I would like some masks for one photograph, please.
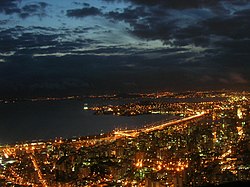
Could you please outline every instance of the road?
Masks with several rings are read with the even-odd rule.
[[[185,122],[198,118],[199,118],[208,113],[205,112],[201,112],[201,113],[191,116],[177,120],[167,122],[156,126],[146,127],[139,129],[135,130],[131,130],[117,131],[113,133],[116,135],[132,137],[135,137],[139,135],[142,132],[146,133],[151,132],[157,130],[162,130],[168,126],[170,126]]]

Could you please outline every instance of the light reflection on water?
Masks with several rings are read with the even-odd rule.
[[[97,134],[104,132],[109,132],[117,128],[136,128],[141,127],[147,124],[166,119],[170,116],[164,115],[143,115],[130,117],[126,116],[100,115],[93,115],[92,111],[83,110],[84,103],[88,103],[89,106],[107,104],[117,104],[122,102],[120,101],[93,100],[77,101],[69,100],[71,101],[49,101],[27,102],[23,102],[11,104],[0,104],[0,144],[11,143],[18,141],[45,139],[52,139],[56,137],[70,138],[74,136],[81,136]]]

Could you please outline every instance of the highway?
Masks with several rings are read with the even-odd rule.
[[[138,129],[126,130],[119,130],[109,134],[108,136],[97,138],[86,140],[76,141],[73,143],[72,144],[77,147],[79,148],[82,146],[92,146],[96,144],[97,143],[102,143],[102,144],[106,142],[109,143],[123,137],[129,137],[134,138],[138,136],[141,132],[147,133],[158,130],[162,130],[168,126],[176,125],[180,123],[186,122],[191,120],[199,118],[208,113],[206,112],[202,112],[195,115],[180,119],[167,122],[165,122],[162,124],[155,125],[149,126],[142,128]]]
[[[205,112],[201,112],[201,113],[191,116],[177,120],[171,121],[155,126],[146,127],[139,129],[135,130],[131,130],[117,131],[113,133],[116,135],[132,137],[135,137],[139,135],[142,132],[146,133],[151,132],[157,130],[162,130],[168,126],[170,126],[185,122],[198,118],[199,118],[208,113]]]

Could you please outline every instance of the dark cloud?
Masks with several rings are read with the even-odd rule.
[[[48,5],[47,3],[43,2],[33,3],[24,5],[23,7],[20,7],[19,0],[1,0],[0,3],[0,12],[4,13],[8,15],[14,14],[14,13],[18,14],[21,18],[26,18],[30,16],[37,16],[42,17],[46,15],[46,11],[45,10]]]
[[[90,4],[88,3],[86,3],[74,2],[75,5],[79,5],[87,7],[90,7]]]
[[[0,12],[4,13],[8,15],[15,13],[20,13],[20,9],[19,9],[17,4],[18,2],[18,0],[1,0],[0,3]]]
[[[3,52],[14,51],[18,54],[20,52],[20,48],[27,49],[34,47],[44,46],[53,45],[57,44],[56,39],[61,36],[57,34],[42,34],[38,32],[32,33],[33,32],[28,33],[24,31],[36,29],[32,27],[30,28],[26,28],[18,26],[16,27],[4,30],[0,32],[0,40],[2,45],[0,47],[0,52]],[[51,33],[51,31],[50,27],[46,30]]]
[[[45,8],[49,5],[48,4],[44,2],[40,2],[37,4],[39,4],[41,8]]]
[[[8,20],[0,20],[0,25],[4,25],[8,23],[10,21]]]
[[[94,40],[90,39],[86,39],[82,37],[77,37],[78,34],[82,34],[87,32],[92,29],[97,28],[94,26],[93,28],[89,27],[85,28],[86,27],[78,27],[73,30],[70,30],[67,28],[62,27],[59,34],[56,29],[49,27],[37,27],[39,26],[25,28],[20,26],[15,26],[17,27],[7,29],[0,31],[0,41],[2,45],[0,45],[0,53],[6,53],[13,52],[17,55],[24,55],[43,54],[58,53],[69,52],[72,50],[90,46],[92,44],[97,44],[98,42]],[[70,36],[72,36],[71,40],[66,39]]]
[[[171,33],[176,29],[175,22],[175,20],[171,21],[167,19],[168,15],[168,13],[164,10],[160,8],[155,8],[149,9],[141,6],[139,7],[132,7],[126,8],[121,12],[115,12],[113,11],[106,14],[106,17],[111,20],[123,21],[130,24],[131,28],[132,27],[129,31],[133,34],[139,37],[149,39],[158,39],[167,40],[171,38]]]
[[[149,6],[158,6],[166,8],[180,9],[197,8],[207,7],[214,6],[218,5],[220,2],[216,0],[188,0],[190,1],[182,0],[177,0],[179,1],[173,0],[105,0],[103,1],[110,2],[121,2],[121,1],[125,2],[129,2],[135,4]]]
[[[1,76],[0,85],[2,89],[1,94],[7,96],[14,96],[53,95],[86,94],[111,93],[114,92],[138,92],[168,90],[181,91],[189,89],[217,89],[225,88],[244,89],[248,88],[250,77],[246,72],[250,69],[245,72],[238,68],[234,69],[227,68],[221,69],[220,66],[205,64],[187,64],[185,65],[178,63],[188,56],[195,55],[187,53],[180,55],[165,56],[153,61],[142,56],[102,56],[86,55],[82,56],[76,55],[70,55],[62,57],[41,57],[33,58],[26,55],[22,56],[12,56],[7,63],[0,64],[0,70]],[[170,51],[164,51],[167,53]]]
[[[177,9],[197,8],[198,8],[210,6],[214,6],[218,4],[219,2],[216,0],[188,0],[190,1],[182,0],[177,0],[179,1],[173,0],[132,0],[130,1],[139,4],[141,4],[153,6],[158,5],[170,8]]]
[[[82,3],[76,3],[72,5],[81,7],[66,11],[66,17],[81,18],[89,16],[103,16],[113,24],[119,22],[114,29],[103,25],[84,26],[73,28],[66,27],[54,28],[40,26],[27,28],[19,26],[0,30],[0,76],[1,96],[34,95],[56,95],[119,92],[139,92],[165,90],[208,89],[228,88],[241,89],[249,89],[250,75],[250,67],[248,63],[250,59],[249,49],[250,28],[249,19],[250,11],[248,1],[236,1],[193,0],[189,1],[157,0],[127,0],[129,6],[125,8],[118,8],[108,12],[108,8],[104,10],[100,7],[95,7]],[[23,18],[31,16],[45,16],[48,5],[44,3],[32,3],[19,7],[18,1],[0,1],[0,12],[6,14],[16,14]],[[123,44],[107,43],[104,40],[115,41],[116,37],[110,38],[117,31],[135,41],[143,45],[127,43]],[[147,49],[146,43],[154,40],[161,40],[166,45],[158,47],[160,42],[156,42],[156,48],[150,42]],[[121,30],[120,26],[126,25],[126,29]],[[7,20],[0,23],[5,24]],[[109,0],[110,3],[116,2]]]
[[[137,19],[140,19],[138,18],[143,17],[150,16],[150,14],[146,12],[145,8],[143,7],[138,7],[134,8],[130,7],[124,9],[123,12],[118,12],[112,11],[107,14],[106,17],[110,19],[124,21],[133,23],[137,22]]]
[[[100,15],[102,14],[101,10],[95,7],[85,7],[87,8],[77,9],[67,10],[67,16],[70,17],[83,18],[81,17],[94,16]]]
[[[126,8],[122,11],[111,11],[105,16],[112,21],[123,21],[129,24],[131,28],[128,28],[128,31],[138,37],[148,40],[153,40],[158,39],[162,41],[166,44],[170,44],[174,46],[186,46],[191,44],[204,47],[208,49],[218,49],[216,50],[207,50],[212,57],[218,55],[218,50],[220,50],[221,54],[232,53],[236,53],[241,50],[245,55],[249,56],[246,51],[249,49],[246,38],[250,38],[249,9],[249,1],[242,1],[237,3],[233,1],[178,1],[166,0],[153,1],[131,0],[132,6]],[[232,6],[237,5],[236,8]]]
[[[246,38],[250,36],[250,29],[249,20],[250,16],[249,14],[247,15],[238,16],[233,16],[228,18],[224,18],[216,17],[215,18],[204,21],[202,24],[203,28],[208,30],[209,34],[217,35],[219,36],[223,36],[235,39]]]
[[[175,80],[178,85],[183,88],[185,87],[190,88],[194,87],[198,88],[242,88],[249,89],[249,75],[250,67],[246,64],[250,61],[249,46],[249,40],[250,36],[249,25],[249,1],[236,2],[232,1],[184,1],[149,1],[131,0],[132,6],[126,8],[122,11],[111,12],[107,14],[107,18],[113,21],[123,21],[130,24],[128,31],[137,37],[148,40],[153,40],[158,39],[162,41],[166,44],[170,44],[173,48],[180,49],[180,52],[172,53],[168,51],[156,53],[160,56],[156,61],[163,64],[158,67],[151,60],[143,62],[143,67],[147,69],[147,65],[151,66],[154,65],[147,74],[153,73],[155,68],[162,72],[161,77],[165,66],[170,79]],[[175,77],[175,73],[180,75],[180,79],[184,79],[183,86],[179,79]],[[204,48],[202,52],[192,47],[192,45]],[[171,80],[168,83],[169,87],[174,87]],[[164,76],[161,80],[169,78]],[[182,47],[187,49],[183,51]]]
[[[48,5],[48,4],[44,2],[40,2],[36,4],[28,4],[22,7],[21,11],[19,15],[22,18],[26,18],[32,16],[37,16],[42,17],[46,16],[46,8]]]

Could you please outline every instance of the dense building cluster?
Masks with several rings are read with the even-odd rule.
[[[163,103],[160,105],[150,103],[145,109],[152,110],[149,106],[159,106],[158,110],[165,110],[168,106],[170,111],[176,111],[172,113],[178,115],[182,114],[179,121],[170,125],[165,125],[164,128],[152,128],[151,126],[136,130],[136,136],[132,130],[116,131],[98,136],[94,137],[85,137],[67,140],[61,139],[57,139],[53,141],[28,143],[5,146],[0,148],[0,184],[3,186],[10,186],[16,184],[23,186],[125,186],[171,186],[175,187],[192,186],[203,186],[209,184],[219,184],[232,181],[245,181],[250,180],[250,118],[249,95],[245,94],[236,94],[234,93],[219,101],[196,102],[182,103]],[[130,104],[129,106],[135,106],[138,104]]]

